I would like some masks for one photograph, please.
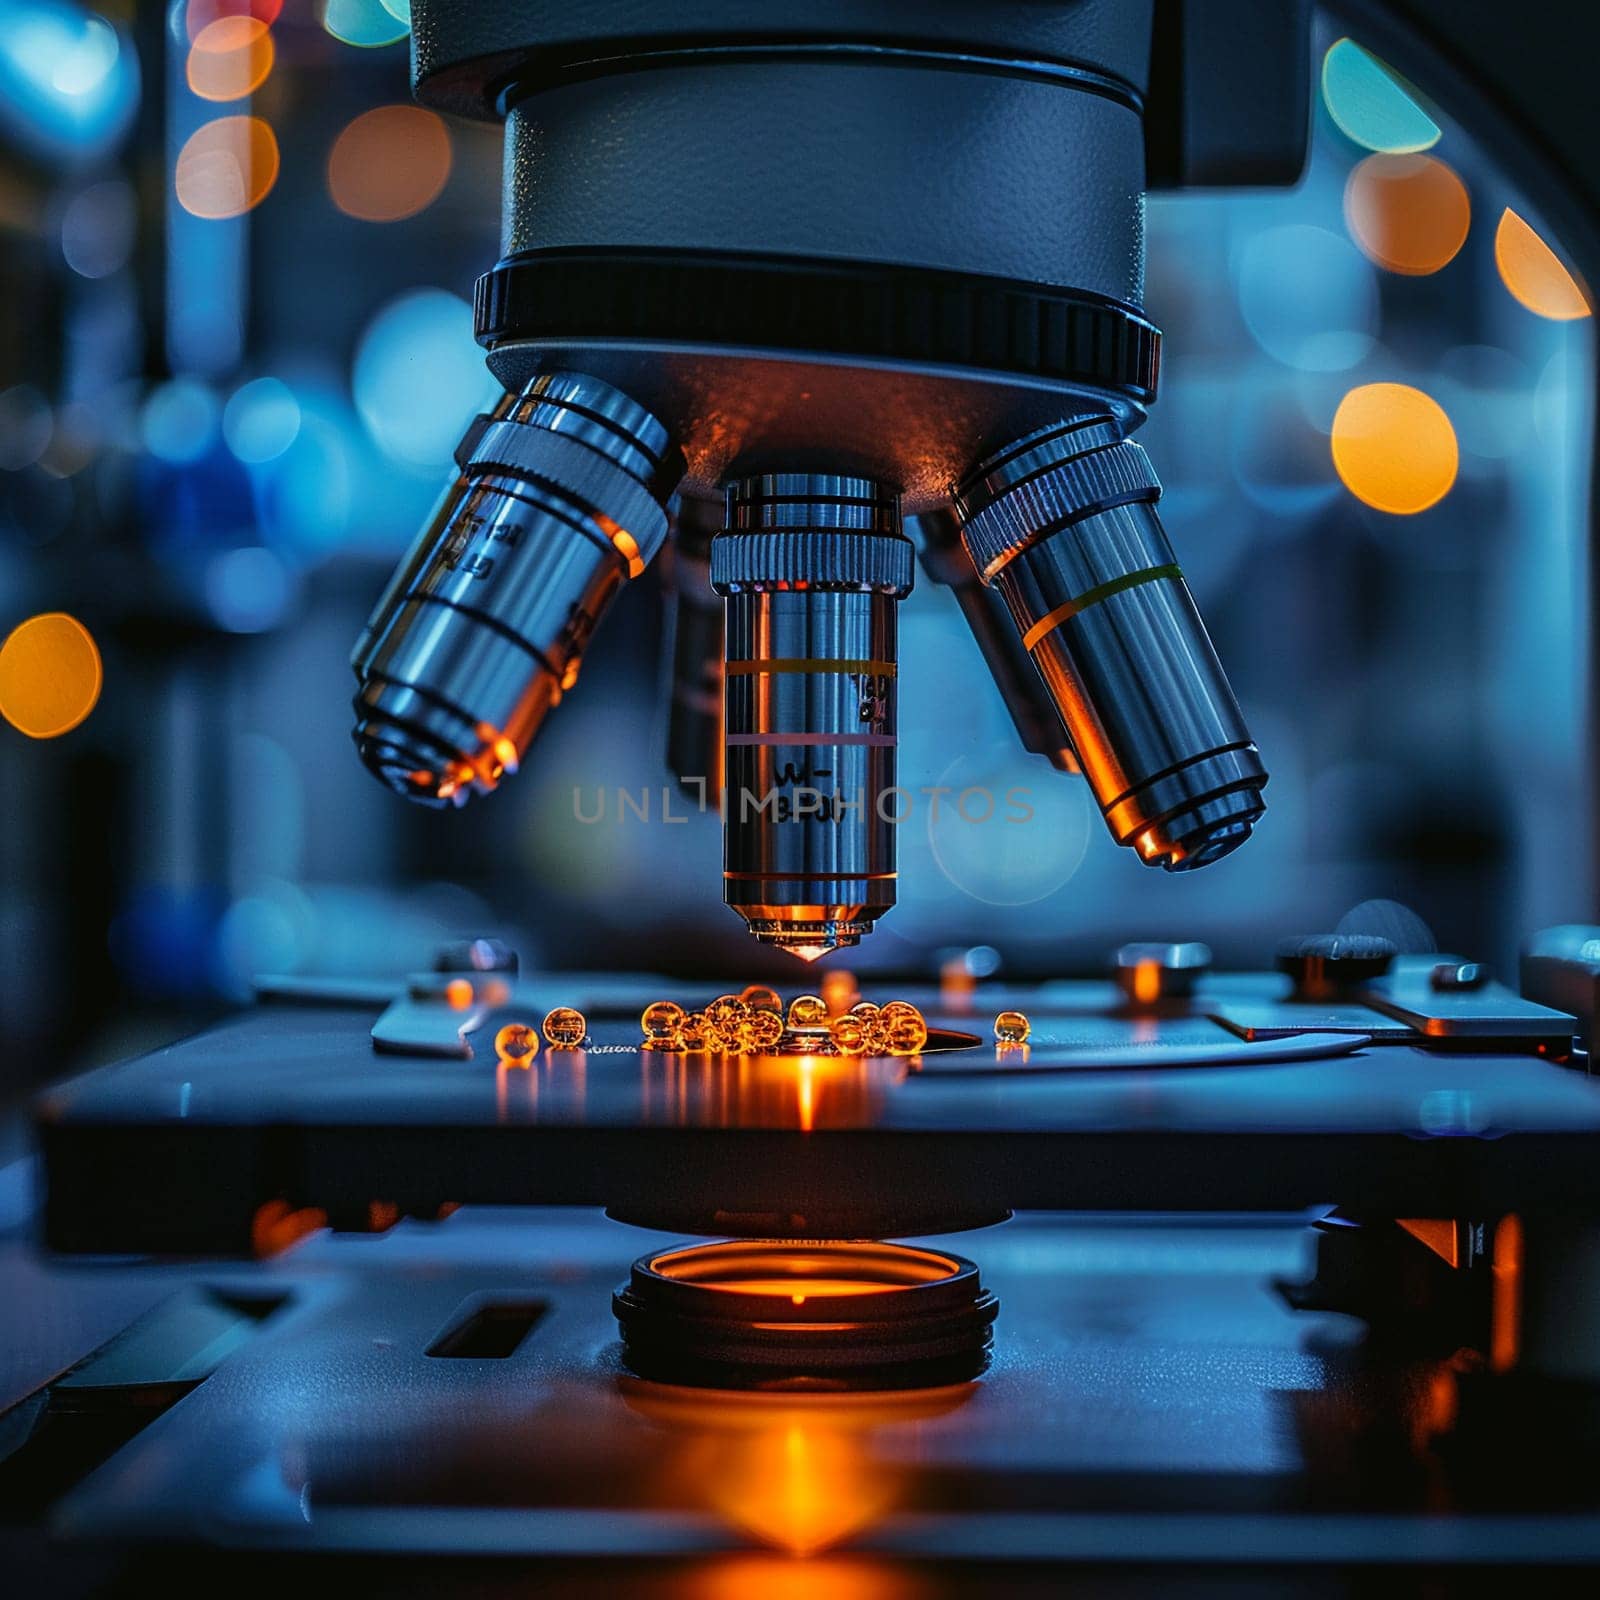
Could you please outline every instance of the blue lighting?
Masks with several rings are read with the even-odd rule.
[[[216,554],[208,563],[203,582],[208,608],[220,626],[233,633],[253,633],[265,631],[283,619],[294,591],[290,576],[282,560],[273,552],[259,546],[243,546]]]
[[[157,388],[146,401],[141,416],[141,432],[145,448],[153,455],[166,462],[185,463],[197,461],[208,452],[215,437],[218,420],[218,407],[215,397],[204,385],[189,379],[176,379]]]
[[[64,0],[0,0],[0,124],[19,142],[47,160],[67,163],[89,159],[109,149],[127,128],[138,99],[138,64],[132,46],[108,21]]]
[[[262,377],[243,384],[229,399],[223,414],[222,425],[228,445],[240,460],[249,464],[262,464],[280,457],[294,442],[300,430],[302,418],[301,408],[292,390],[276,377]]]
[[[448,467],[452,449],[473,412],[489,405],[498,390],[474,341],[472,312],[466,301],[440,288],[426,288],[407,293],[390,302],[368,325],[357,351],[352,378],[354,402],[369,432],[382,449],[397,460],[441,471]]]

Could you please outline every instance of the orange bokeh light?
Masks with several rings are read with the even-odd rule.
[[[279,169],[278,144],[270,126],[260,119],[242,114],[217,118],[201,126],[187,141],[178,156],[174,177],[175,192],[181,205],[193,215],[217,221],[242,215],[260,203],[275,185]]]
[[[1592,308],[1582,288],[1540,235],[1521,217],[1508,207],[1500,219],[1495,236],[1495,259],[1501,277],[1510,293],[1527,309],[1550,320],[1573,320],[1590,315]]]
[[[186,77],[190,90],[203,99],[220,102],[242,98],[257,89],[271,72],[275,58],[274,43],[266,22],[250,16],[224,16],[207,24],[195,39],[186,63]]]
[[[84,721],[98,701],[103,681],[101,659],[93,637],[81,623],[64,612],[37,615],[18,625],[0,646],[0,716],[30,738],[47,739],[67,733]]]
[[[425,209],[442,191],[452,167],[452,147],[444,122],[432,112],[408,105],[383,106],[358,116],[341,131],[327,159],[327,184],[335,206],[358,220],[381,222],[401,220]]]
[[[1428,275],[1441,269],[1457,255],[1466,239],[1471,223],[1471,206],[1467,188],[1453,169],[1436,157],[1418,154],[1373,154],[1353,167],[1345,187],[1344,214],[1351,236],[1362,251],[1378,265],[1402,275]]]
[[[185,9],[185,26],[188,39],[193,42],[213,23],[222,18],[252,19],[267,27],[276,21],[282,10],[282,0],[189,0]]]
[[[1340,479],[1356,498],[1381,511],[1401,515],[1418,513],[1439,502],[1455,483],[1460,451],[1452,423],[1440,404],[1420,390],[1403,384],[1377,383],[1353,388],[1341,402],[1333,420],[1331,440],[1332,457]]]

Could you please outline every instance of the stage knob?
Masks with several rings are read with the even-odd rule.
[[[1295,1000],[1323,1000],[1344,995],[1386,972],[1398,949],[1391,941],[1377,936],[1350,934],[1322,934],[1297,936],[1280,944],[1276,953],[1276,968],[1292,977]]]
[[[1206,944],[1199,942],[1132,942],[1119,947],[1113,959],[1117,982],[1130,1002],[1137,1006],[1152,1005],[1162,1001],[1184,998],[1191,994],[1198,979],[1211,969],[1212,952]]]

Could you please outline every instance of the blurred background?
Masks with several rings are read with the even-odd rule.
[[[407,0],[168,0],[167,4],[0,0],[0,1095],[171,1036],[247,999],[255,973],[401,974],[453,935],[501,932],[532,962],[791,979],[793,963],[758,950],[720,903],[720,823],[673,792],[678,825],[662,823],[666,626],[658,573],[630,586],[520,776],[499,795],[447,814],[412,808],[380,788],[354,759],[347,654],[372,601],[439,490],[461,427],[495,393],[472,337],[471,284],[498,254],[500,134],[409,105]],[[1530,929],[1595,915],[1585,690],[1594,355],[1591,310],[1548,231],[1464,131],[1324,18],[1315,41],[1317,96],[1309,172],[1294,192],[1159,197],[1150,202],[1148,311],[1166,333],[1162,397],[1141,438],[1164,479],[1166,524],[1272,774],[1266,816],[1249,848],[1189,878],[1150,873],[1104,834],[1083,784],[1022,751],[951,597],[925,580],[902,609],[901,786],[1025,790],[1032,823],[972,822],[929,801],[900,829],[900,905],[847,963],[865,972],[921,973],[953,951],[1016,975],[1096,970],[1125,938],[1204,938],[1226,965],[1264,964],[1281,935],[1344,926],[1486,958],[1506,974]]]

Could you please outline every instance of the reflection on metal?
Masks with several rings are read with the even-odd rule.
[[[666,1431],[672,1443],[666,1476],[736,1528],[795,1556],[813,1555],[876,1525],[901,1503],[921,1426],[966,1405],[976,1391],[972,1384],[868,1395],[769,1395],[705,1391],[626,1379],[619,1386],[629,1406]]]
[[[1259,794],[1268,777],[1174,558],[1155,506],[1162,489],[1144,453],[1109,416],[1084,416],[1037,429],[977,464],[955,493],[966,549],[985,582],[998,589],[1049,691],[1112,835],[1150,864],[1185,872],[1220,859],[1245,841],[1265,808]]]
[[[812,1055],[760,1057],[722,1057],[642,1052],[640,1059],[642,1093],[641,1116],[645,1122],[672,1126],[796,1128],[807,1132],[819,1127],[849,1127],[877,1119],[889,1089],[905,1080],[909,1063],[903,1059]]]

